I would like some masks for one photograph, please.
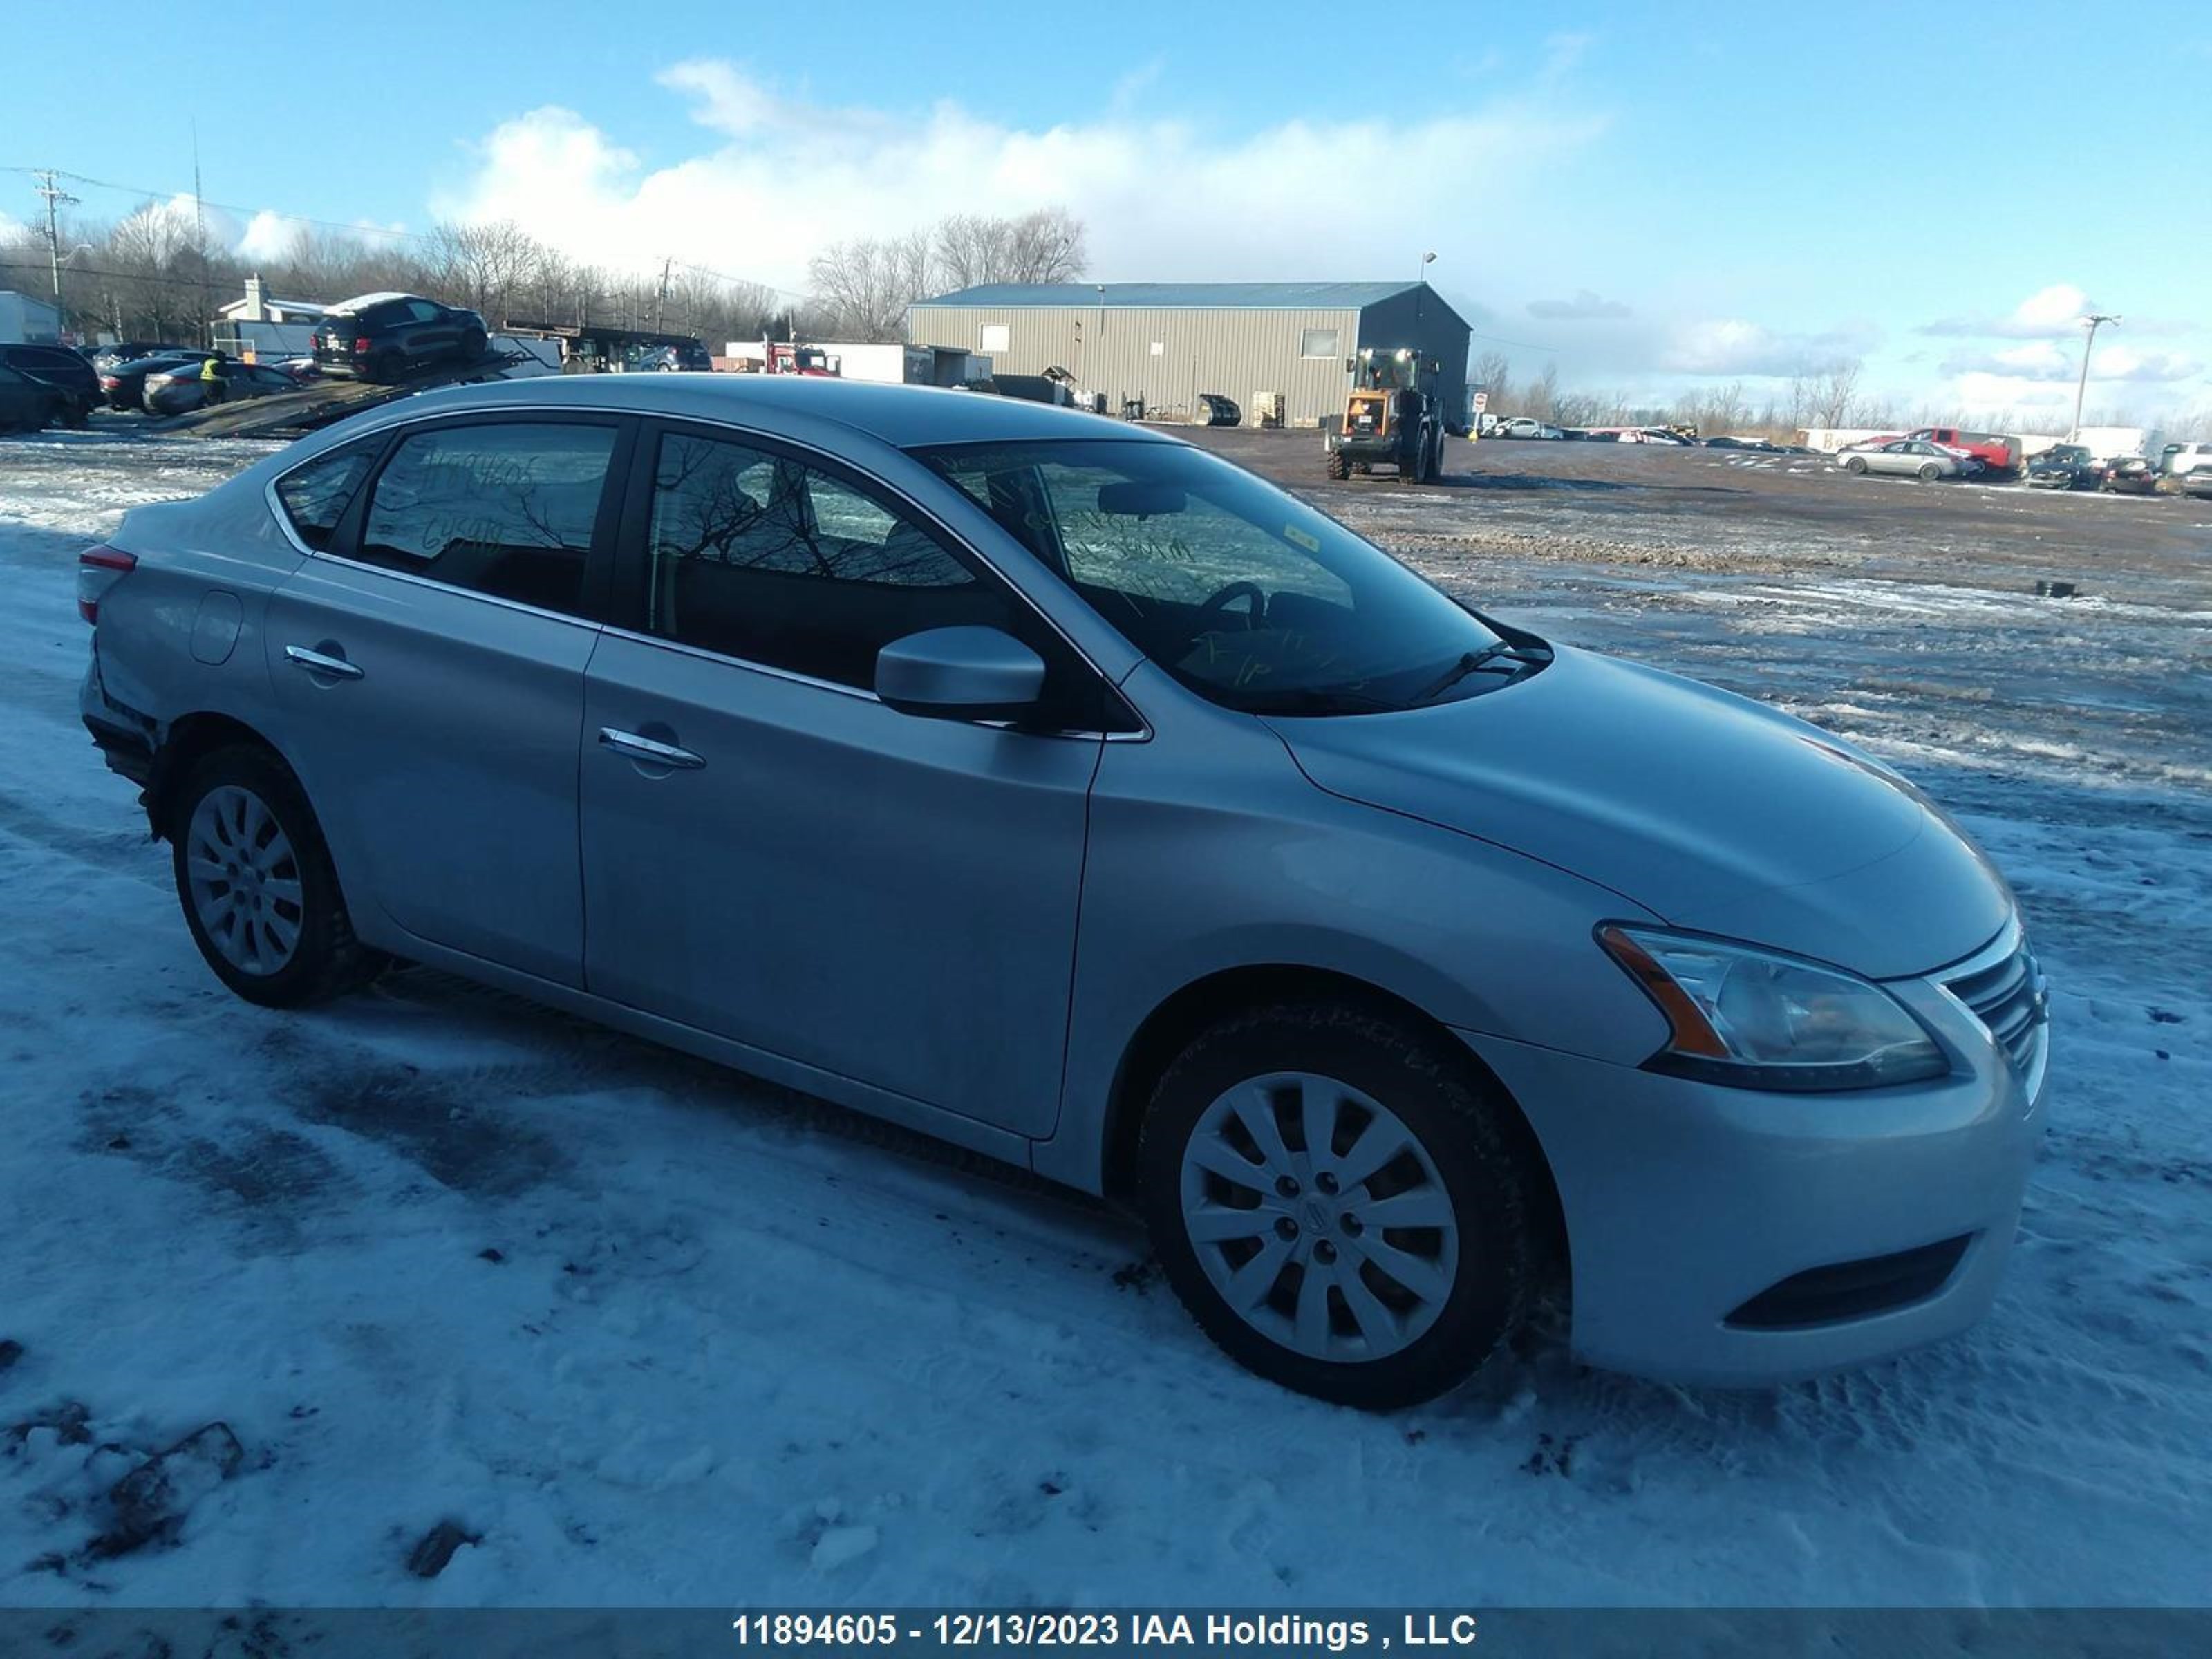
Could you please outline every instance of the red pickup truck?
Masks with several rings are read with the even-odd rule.
[[[1913,439],[1929,441],[1973,455],[1991,473],[2018,474],[2023,459],[2018,440],[1997,434],[1954,428],[1932,427],[1916,430],[1906,435]]]

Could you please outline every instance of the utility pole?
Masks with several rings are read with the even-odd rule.
[[[38,174],[40,181],[36,191],[46,203],[52,295],[58,331],[65,331],[60,274],[61,264],[58,242],[58,212],[60,206],[76,204],[80,199],[58,187],[57,173],[49,170]]]
[[[672,264],[672,256],[665,258],[657,292],[655,316],[655,332],[663,331],[665,321],[665,309],[669,290],[670,274]]]
[[[2123,319],[2119,314],[2093,313],[2077,319],[2087,328],[2072,427],[2069,435],[2069,441],[2078,441],[2091,351],[2098,328],[2104,324],[2118,325]]]
[[[213,346],[212,319],[208,315],[210,307],[207,281],[208,266],[204,196],[202,192],[201,170],[197,137],[197,121],[195,117],[191,123],[196,241],[196,252],[198,270],[201,313],[200,328],[207,344]]]

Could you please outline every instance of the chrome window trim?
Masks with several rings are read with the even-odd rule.
[[[1139,723],[1136,732],[1072,732],[1036,735],[1099,739],[1108,742],[1145,742],[1153,738],[1153,726],[1146,714],[1060,625],[989,557],[906,491],[854,463],[784,434],[700,416],[626,404],[579,408],[532,403],[488,409],[412,411],[358,434],[360,438],[409,434],[406,429],[447,421],[494,417],[508,414],[641,419],[691,426],[765,441],[773,453],[777,447],[822,460],[866,478],[974,559],[1053,633],[1133,714]],[[532,615],[546,616],[784,679],[878,702],[873,692],[570,615],[506,599],[311,548],[297,534],[276,489],[282,481],[346,445],[340,441],[275,474],[264,487],[264,496],[283,538],[307,558],[323,558],[349,568],[369,569],[446,592],[466,594]]]
[[[520,613],[562,623],[597,633],[607,630],[605,625],[594,618],[545,608],[380,565],[329,552],[307,550],[308,557],[350,569],[365,571],[444,593],[475,600]]]

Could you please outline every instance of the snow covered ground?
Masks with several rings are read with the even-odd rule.
[[[1561,501],[1326,501],[1516,621],[1762,695],[1870,744],[1948,800],[2015,880],[2057,991],[2052,1128],[1995,1315],[1966,1339],[1869,1370],[1767,1393],[1706,1394],[1582,1371],[1544,1343],[1441,1405],[1384,1419],[1320,1407],[1243,1376],[1201,1340],[1146,1265],[1140,1236],[1110,1213],[799,1098],[419,969],[305,1017],[264,1012],[228,996],[198,961],[127,784],[106,774],[76,722],[73,556],[132,503],[204,489],[259,448],[54,434],[0,447],[0,1604],[731,1603],[2168,1604],[2206,1600],[2212,1473],[2212,782],[2205,568],[2171,570],[2063,607],[2024,601],[1957,550],[1932,581],[1733,521],[1721,546],[1676,517],[1656,542],[1613,507],[1599,546],[1568,536]],[[235,1472],[181,1456],[175,1535],[108,1559],[88,1547],[117,1523],[105,1492],[142,1458],[218,1419],[239,1442]],[[471,1536],[434,1580],[409,1576],[408,1553],[442,1519]]]

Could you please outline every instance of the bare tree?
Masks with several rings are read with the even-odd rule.
[[[1838,359],[1816,368],[1800,378],[1804,380],[1804,405],[1809,426],[1838,428],[1850,425],[1853,412],[1858,406],[1862,363],[1857,358]]]
[[[1509,408],[1511,392],[1510,364],[1504,354],[1493,349],[1481,353],[1470,366],[1470,378],[1473,384],[1487,393],[1487,411],[1493,414],[1521,412]]]
[[[1554,421],[1559,397],[1559,375],[1556,364],[1547,362],[1542,372],[1522,395],[1520,412],[1537,420],[1548,422]]]
[[[929,291],[933,268],[931,236],[918,231],[901,238],[855,240],[831,246],[810,262],[810,279],[826,321],[833,331],[860,341],[892,341],[902,338],[906,307]]]

